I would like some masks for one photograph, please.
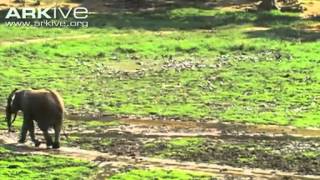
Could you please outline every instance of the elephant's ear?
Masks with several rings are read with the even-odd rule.
[[[7,109],[11,109],[10,105],[11,106],[12,99],[14,95],[18,89],[16,87],[9,95],[7,101]]]
[[[14,94],[15,94],[18,89],[16,88],[9,94],[8,99],[8,103],[10,100],[10,104],[12,99],[12,98]]]
[[[12,101],[14,95],[18,89],[17,88],[13,90],[8,97],[7,101],[6,114],[6,119],[8,127],[8,130],[10,133],[11,129],[11,124],[12,126],[11,117],[11,112],[12,114],[11,107],[12,109],[11,105]]]

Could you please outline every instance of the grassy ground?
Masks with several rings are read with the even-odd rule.
[[[267,12],[247,13],[239,11],[228,11],[215,8],[205,8],[173,7],[164,11],[148,12],[117,12],[89,15],[90,28],[54,28],[8,27],[2,22],[0,26],[0,56],[0,105],[5,106],[7,94],[15,88],[48,88],[57,89],[63,96],[68,112],[87,113],[95,113],[99,112],[130,115],[169,117],[180,119],[200,119],[263,124],[290,125],[301,127],[320,127],[319,85],[320,77],[319,65],[320,61],[320,52],[319,31],[309,28],[319,24],[319,18],[303,19],[296,13]],[[117,121],[108,122],[92,121],[75,123],[67,121],[64,127],[70,132],[69,141],[62,140],[63,146],[79,146],[85,149],[107,152],[114,155],[140,156],[175,159],[185,161],[213,163],[238,167],[267,168],[299,173],[319,175],[319,140],[315,138],[286,138],[246,137],[244,141],[239,137],[214,139],[202,137],[182,137],[176,138],[146,137],[142,134],[135,135],[128,133],[113,131],[105,134],[103,130],[124,125]],[[0,179],[38,179],[44,176],[49,179],[76,179],[88,177],[97,170],[92,164],[78,160],[53,156],[17,154],[14,150],[0,146]],[[134,169],[115,174],[110,179],[148,179],[156,177],[163,179],[212,179],[209,175],[178,170],[150,169]],[[18,130],[22,121],[19,117],[14,126]],[[14,43],[22,40],[35,40],[22,44]],[[0,129],[5,130],[7,125],[2,121]],[[80,36],[76,39],[66,39],[71,36]],[[56,38],[60,39],[47,39],[44,43],[44,38]]]
[[[302,174],[310,174],[319,175],[320,165],[319,161],[320,153],[319,138],[316,137],[312,138],[296,137],[288,135],[278,136],[266,136],[265,134],[255,135],[229,135],[213,137],[175,137],[169,136],[172,132],[181,132],[181,129],[175,129],[170,131],[164,127],[157,130],[168,136],[157,134],[151,135],[147,135],[148,132],[154,130],[150,127],[141,125],[145,130],[139,134],[137,130],[136,133],[128,132],[125,127],[130,124],[121,123],[118,121],[105,122],[97,121],[82,121],[78,122],[72,121],[67,121],[66,129],[69,133],[69,140],[63,142],[63,146],[74,146],[89,150],[96,150],[100,152],[105,152],[119,156],[136,156],[151,157],[163,159],[175,159],[181,161],[205,163],[211,163],[236,167],[250,167],[248,168],[275,169],[285,171],[293,171]],[[132,130],[138,127],[131,126]],[[196,132],[201,133],[201,130],[197,130]],[[191,131],[190,129],[185,132]]]
[[[88,162],[83,161],[69,158],[65,158],[56,156],[36,155],[24,154],[18,154],[14,151],[8,149],[1,145],[0,148],[0,179],[41,179],[45,177],[45,179],[84,179],[89,176],[94,174],[96,167]]]
[[[208,138],[174,138],[169,140],[161,140],[155,143],[153,142],[145,144],[145,152],[146,152],[153,156],[165,158],[170,158],[186,161],[206,162],[231,165],[231,166],[267,168],[270,169],[274,168],[286,171],[288,170],[292,170],[305,173],[318,174],[320,166],[318,162],[320,155],[318,146],[311,147],[305,144],[312,143],[317,144],[317,140],[305,140],[301,139],[281,140],[279,145],[276,139],[270,140],[260,140],[253,138],[252,139],[248,138],[246,140],[232,139],[221,141]],[[296,148],[292,148],[293,145]]]
[[[164,12],[96,15],[90,15],[91,28],[85,29],[14,28],[9,32],[13,35],[0,37],[4,41],[16,41],[14,34],[23,34],[23,38],[67,36],[71,34],[95,34],[91,38],[42,42],[25,45],[12,45],[8,47],[0,47],[0,98],[4,105],[6,96],[13,88],[42,87],[57,89],[64,97],[68,111],[75,111],[81,113],[109,112],[117,114],[152,115],[171,117],[199,119],[217,119],[223,121],[230,121],[285,125],[292,125],[302,127],[320,127],[319,96],[317,92],[319,88],[320,72],[318,66],[320,57],[319,48],[319,34],[313,31],[309,31],[304,28],[319,21],[302,19],[296,14],[269,12],[258,13],[228,12],[216,9],[210,10],[191,8],[179,8]],[[0,25],[0,32],[7,32],[5,25]]]
[[[156,169],[136,169],[128,172],[116,174],[116,175],[110,177],[110,180],[126,180],[128,179],[132,180],[151,179],[164,179],[162,180],[171,179],[187,180],[192,179],[207,179],[214,180],[215,178],[208,175],[199,173],[184,171],[174,169],[170,170]]]

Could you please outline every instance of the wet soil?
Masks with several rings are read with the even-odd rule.
[[[100,152],[106,152],[120,156],[129,156],[134,158],[143,157],[155,157],[168,158],[183,161],[203,163],[211,163],[236,167],[243,167],[267,169],[275,169],[288,172],[296,172],[300,174],[305,174],[320,175],[320,139],[317,135],[320,131],[316,129],[298,129],[286,127],[266,126],[245,126],[233,124],[210,123],[212,124],[187,122],[158,121],[138,120],[134,121],[130,120],[120,120],[120,125],[107,127],[87,127],[83,124],[79,132],[76,126],[69,125],[71,130],[66,130],[73,141],[65,143],[70,146],[74,146],[90,150],[96,150]],[[195,144],[191,143],[180,146],[171,145],[170,141],[183,138],[187,139],[191,137],[201,139],[201,143]]]
[[[116,173],[123,172],[137,168],[142,169],[153,168],[176,169],[189,170],[208,173],[219,179],[319,179],[320,176],[310,175],[300,175],[294,172],[286,172],[269,169],[247,168],[239,168],[228,166],[209,163],[181,162],[175,160],[143,157],[135,158],[128,156],[120,156],[109,153],[104,153],[97,151],[80,149],[72,147],[63,147],[58,150],[47,149],[43,147],[37,148],[27,145],[12,143],[12,137],[8,137],[5,135],[0,135],[1,143],[5,143],[5,146],[16,153],[29,154],[54,155],[59,155],[77,158],[85,160],[89,160],[97,164],[100,168],[100,172],[92,179],[104,179]]]
[[[104,178],[118,172],[128,171],[133,168],[146,168],[157,167],[186,169],[212,173],[224,179],[228,179],[241,176],[243,180],[255,177],[260,179],[274,177],[278,177],[290,179],[302,178],[320,179],[320,129],[299,129],[291,127],[246,125],[227,123],[213,123],[181,121],[141,120],[123,119],[119,120],[109,119],[102,119],[98,121],[70,120],[66,121],[64,129],[68,139],[62,135],[63,149],[56,151],[43,149],[44,145],[40,149],[34,148],[29,141],[26,146],[18,146],[14,144],[18,138],[16,132],[7,135],[5,131],[0,131],[0,139],[19,152],[30,153],[43,153],[58,154],[87,159],[96,162],[103,170],[98,176]],[[37,130],[37,137],[42,138],[42,134]]]

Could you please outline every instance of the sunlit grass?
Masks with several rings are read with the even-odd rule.
[[[265,124],[292,125],[302,127],[320,127],[318,95],[320,72],[317,67],[320,57],[319,41],[309,38],[318,36],[302,31],[297,31],[296,27],[314,22],[310,20],[301,20],[297,14],[275,12],[263,13],[226,12],[218,10],[205,10],[193,8],[171,10],[166,14],[137,14],[117,16],[124,19],[106,21],[103,15],[92,17],[92,27],[85,29],[35,29],[30,37],[37,36],[41,37],[48,32],[48,36],[72,33],[80,34],[91,33],[94,37],[82,39],[61,40],[4,47],[0,47],[0,100],[5,103],[7,94],[14,88],[42,87],[56,89],[62,94],[68,111],[75,111],[79,113],[93,113],[102,112],[118,114],[149,115],[176,117],[187,119],[208,119]],[[186,68],[179,71],[175,66],[162,68],[171,58],[177,62],[205,63],[206,68]],[[28,28],[23,29],[13,28],[13,32],[30,36],[27,32]],[[94,24],[99,22],[106,24]],[[145,19],[141,20],[142,15]]]
[[[68,158],[58,157],[43,155],[30,155],[16,154],[7,149],[0,145],[0,179],[44,179],[76,179],[88,177],[94,174],[96,167],[88,162],[80,160]]]
[[[129,179],[133,180],[148,179],[165,179],[163,180],[169,179],[167,180],[176,179],[182,180],[195,179],[215,179],[215,178],[205,173],[198,172],[194,172],[175,169],[168,170],[164,169],[135,169],[127,172],[116,174],[109,178],[112,180],[124,180]]]

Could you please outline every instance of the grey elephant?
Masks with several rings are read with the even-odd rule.
[[[23,116],[23,121],[19,143],[24,143],[26,139],[27,132],[29,131],[30,137],[37,148],[41,143],[35,138],[34,127],[34,120],[38,125],[38,126],[43,133],[46,141],[47,148],[51,147],[56,149],[60,147],[60,133],[62,126],[64,114],[64,106],[63,101],[59,94],[55,91],[45,89],[33,90],[22,90],[14,89],[10,94],[7,100],[6,115],[6,119],[9,131],[11,131],[11,127],[16,118],[18,112],[22,110]],[[49,128],[54,128],[55,137],[54,142],[48,132]]]

